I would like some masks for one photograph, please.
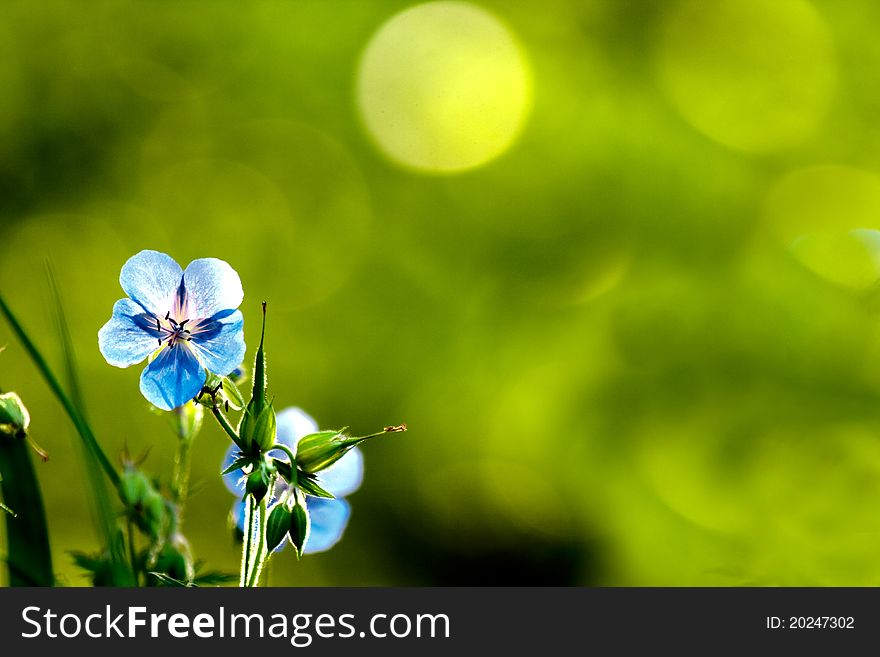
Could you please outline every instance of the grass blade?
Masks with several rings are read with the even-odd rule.
[[[0,294],[0,312],[4,315],[52,391],[58,399],[85,444],[91,451],[113,486],[117,486],[119,482],[119,475],[97,441],[90,427],[61,386],[45,360],[13,314]]]
[[[57,328],[64,360],[64,378],[72,400],[83,420],[87,422],[86,408],[78,374],[77,360],[59,288],[52,264],[47,259],[46,270],[53,301]],[[108,494],[106,483],[99,473],[100,464],[92,451],[86,448],[85,444],[80,443],[86,472],[90,487],[93,516],[105,545],[111,545],[115,528],[114,513],[110,503],[112,496]]]

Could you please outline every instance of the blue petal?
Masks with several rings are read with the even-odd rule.
[[[138,303],[126,298],[115,302],[111,318],[100,330],[98,334],[99,349],[109,364],[118,367],[127,367],[142,361],[153,351],[160,346],[157,340],[158,334],[155,328],[155,319],[144,310]]]
[[[183,271],[176,261],[168,255],[156,251],[144,250],[133,256],[123,265],[120,275],[120,285],[128,296],[154,315],[162,317],[174,309],[177,292],[183,277]]]
[[[303,552],[309,554],[325,551],[333,547],[341,538],[347,525],[350,514],[350,506],[344,499],[326,499],[307,496],[307,506],[311,523],[310,532]]]
[[[141,374],[140,389],[145,398],[156,407],[165,410],[171,410],[182,405],[194,397],[202,388],[206,380],[205,370],[190,350],[186,343],[179,343],[174,347],[165,347]]]
[[[317,473],[318,482],[323,488],[337,497],[344,497],[356,491],[362,484],[364,468],[363,453],[359,448],[354,448],[333,465]]]
[[[245,476],[240,469],[236,471],[222,475],[223,482],[229,491],[240,498],[243,494],[245,489]],[[236,445],[230,445],[225,454],[221,467],[221,472],[231,465],[240,455],[240,451]]]
[[[276,420],[277,425],[276,434],[276,441],[290,448],[295,453],[297,443],[304,436],[318,431],[318,426],[315,420],[301,409],[297,407],[289,407],[277,413]]]
[[[210,371],[223,376],[229,374],[241,365],[246,349],[243,330],[243,317],[241,312],[237,310],[220,319],[212,319],[200,323],[197,328],[193,330],[191,343],[203,365]]]
[[[243,291],[240,277],[230,265],[224,261],[214,258],[205,258],[192,261],[183,274],[184,285],[186,290],[186,300],[189,316],[194,319],[203,319],[210,318],[226,310],[233,310],[239,307],[243,299]]]

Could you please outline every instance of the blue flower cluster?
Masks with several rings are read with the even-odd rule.
[[[307,554],[321,552],[332,548],[341,538],[347,525],[350,514],[350,506],[343,497],[356,491],[362,483],[364,467],[362,451],[355,447],[337,462],[317,475],[319,486],[336,496],[335,500],[306,495],[306,503],[311,523],[311,527],[303,552]],[[299,408],[291,407],[277,413],[276,443],[281,443],[295,452],[297,443],[304,436],[319,431],[316,421]],[[238,529],[244,533],[245,505],[242,499],[245,489],[245,478],[239,470],[223,476],[224,482],[229,490],[239,498],[233,505],[232,516]],[[222,466],[223,471],[237,459],[238,449],[233,445],[227,450]],[[279,477],[274,489],[274,499],[280,499],[290,485]],[[282,547],[289,541],[285,540],[278,549]]]

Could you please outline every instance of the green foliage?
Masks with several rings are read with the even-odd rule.
[[[29,454],[30,448],[23,438],[0,433],[0,489],[4,503],[17,512],[4,514],[6,525],[7,554],[6,559],[10,586],[51,586],[55,579],[51,556],[48,531],[42,497]]]
[[[272,584],[305,585],[519,583],[607,585],[875,585],[880,583],[880,329],[875,308],[862,297],[872,264],[849,238],[811,238],[789,249],[799,236],[878,227],[877,125],[880,5],[872,0],[761,2],[479,2],[514,32],[531,70],[534,103],[521,131],[504,155],[466,172],[432,175],[390,162],[364,129],[354,93],[360,61],[375,31],[405,5],[397,0],[245,3],[171,2],[99,1],[83,22],[80,3],[7,0],[0,12],[0,191],[2,293],[50,361],[59,343],[46,311],[43,257],[51,254],[62,285],[92,427],[111,461],[126,445],[137,454],[150,447],[157,472],[169,467],[176,442],[161,419],[145,414],[134,374],[106,366],[93,344],[117,297],[120,264],[141,248],[155,248],[185,260],[210,254],[235,263],[248,293],[243,309],[249,358],[261,338],[254,293],[273,303],[269,342],[274,407],[302,406],[325,427],[374,427],[399,416],[416,429],[406,440],[374,441],[365,452],[366,484],[356,493],[347,538],[330,552],[305,560],[274,559]],[[234,570],[239,546],[217,538],[232,499],[216,476],[229,438],[208,422],[192,455],[199,511],[187,516],[187,534],[212,566]],[[55,470],[78,456],[66,437],[70,423],[11,330],[0,325],[3,381],[26,400]],[[41,478],[55,548],[99,551],[76,470]],[[786,46],[805,29],[785,11],[802,6],[826,48]],[[778,20],[720,20],[692,13],[717,8],[778,12]],[[769,153],[744,150],[736,144],[774,143],[774,130],[790,127],[804,138]],[[819,97],[830,66],[835,82],[812,121],[803,121],[797,103]],[[58,576],[80,584],[74,564],[56,558]],[[422,102],[413,113],[433,122],[432,106]],[[719,69],[705,50],[731,53]],[[830,65],[801,66],[831,50]]]

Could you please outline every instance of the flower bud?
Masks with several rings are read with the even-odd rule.
[[[132,469],[128,469],[120,476],[119,487],[119,492],[121,500],[125,506],[131,508],[142,505],[145,497],[151,487],[148,478],[142,472]]]
[[[325,469],[334,464],[353,448],[366,440],[391,433],[397,433],[407,431],[407,425],[387,426],[380,432],[360,437],[348,436],[344,431],[322,431],[304,436],[297,444],[296,455],[296,462],[298,470],[307,474],[313,474]]]
[[[167,415],[174,431],[180,440],[191,441],[197,436],[201,429],[203,418],[203,408],[191,401],[174,409],[171,413]]]
[[[304,496],[301,491],[297,490],[294,493],[294,502],[291,510],[290,527],[288,537],[296,549],[298,558],[301,557],[310,532],[310,518]]]
[[[269,515],[267,523],[266,540],[267,547],[270,551],[274,551],[283,542],[291,528],[292,511],[289,509],[286,501],[282,501],[275,505]]]
[[[337,461],[356,445],[360,439],[354,439],[336,431],[322,431],[304,436],[297,444],[296,455],[297,466],[300,471],[310,474],[318,472],[328,467]]]
[[[246,486],[246,494],[251,494],[258,503],[267,495],[269,489],[269,478],[263,467],[258,467],[247,477]]]
[[[14,392],[0,394],[0,432],[13,436],[23,437],[26,433],[30,422],[30,416],[20,397]]]
[[[248,407],[239,429],[240,436],[246,446],[255,446],[264,451],[268,450],[274,444],[276,436],[276,416],[273,406],[269,404],[263,405],[259,411],[254,410],[255,406],[252,402]]]
[[[129,468],[122,474],[118,487],[120,498],[126,508],[126,514],[142,531],[153,538],[157,538],[162,532],[168,518],[166,502],[162,496],[154,487],[147,476],[143,473],[133,468]]]

